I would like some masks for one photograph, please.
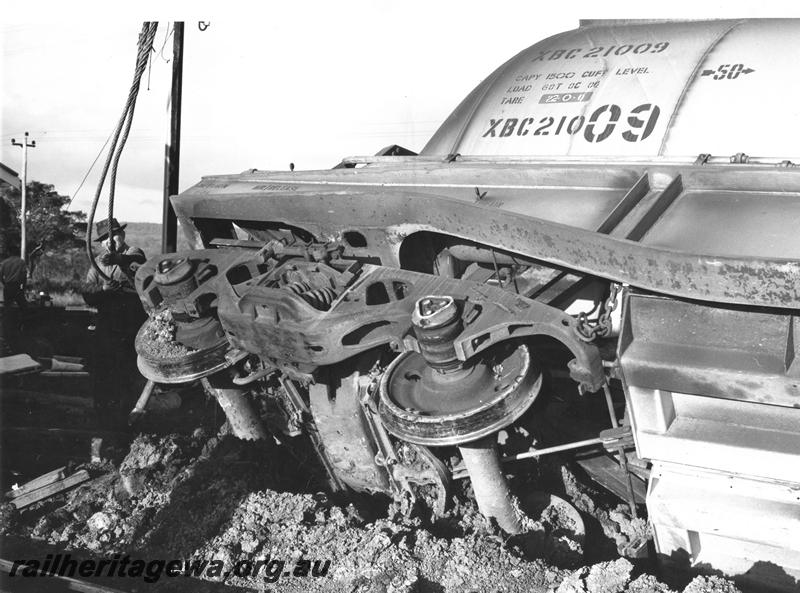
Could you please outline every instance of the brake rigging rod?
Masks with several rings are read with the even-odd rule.
[[[632,480],[628,466],[627,457],[624,446],[621,443],[618,448],[619,464],[624,474],[628,498],[628,502],[630,509],[632,518],[637,518],[637,514],[634,490]],[[613,429],[619,428],[619,423],[614,408],[610,388],[607,381],[603,384],[603,389],[609,412]]]

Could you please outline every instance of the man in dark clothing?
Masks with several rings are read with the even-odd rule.
[[[24,260],[17,256],[10,254],[18,252],[19,246],[8,242],[0,264],[0,280],[3,286],[3,305],[0,309],[0,356],[18,353],[20,346],[19,342],[22,330],[22,309],[26,308],[25,290],[27,279],[27,268]]]
[[[134,278],[136,270],[146,259],[144,252],[138,248],[127,245],[125,238],[125,224],[120,225],[116,218],[97,223],[97,242],[103,242],[104,250],[94,261],[108,278],[104,278],[93,266],[88,271],[83,293],[84,301],[98,309],[95,327],[93,376],[95,402],[98,409],[108,411],[112,422],[123,418],[127,411],[126,407],[132,404],[145,382],[137,370],[134,344],[136,333],[146,318],[141,302],[134,288]]]
[[[17,304],[20,308],[26,307],[25,290],[27,279],[27,269],[25,261],[15,255],[4,258],[0,264],[0,280],[3,285],[3,293],[5,306],[9,306],[13,303]]]

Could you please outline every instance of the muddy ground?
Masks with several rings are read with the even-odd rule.
[[[738,592],[732,583],[716,577],[671,582],[672,589],[649,574],[655,568],[649,561],[620,558],[617,551],[647,532],[644,520],[631,520],[627,508],[580,483],[569,469],[554,465],[541,470],[562,483],[559,494],[580,510],[586,524],[586,538],[577,537],[556,517],[536,517],[530,536],[508,538],[477,512],[466,479],[456,483],[447,515],[438,519],[420,511],[407,517],[393,501],[371,497],[345,498],[326,493],[326,479],[309,445],[245,442],[198,428],[192,435],[138,435],[127,453],[121,451],[100,463],[86,466],[94,478],[75,490],[30,508],[21,515],[5,506],[0,517],[1,531],[89,555],[112,557],[117,554],[146,559],[204,559],[222,561],[225,570],[202,580],[163,577],[151,585],[127,578],[125,587],[141,591],[214,591],[223,590],[385,592],[553,592],[642,593],[647,591]],[[284,560],[283,571],[278,563],[266,564],[258,575],[238,576],[231,571],[237,560]],[[311,568],[323,573],[327,559],[331,561],[324,576],[296,576],[284,573]]]

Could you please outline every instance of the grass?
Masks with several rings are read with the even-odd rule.
[[[148,258],[161,253],[161,229],[162,225],[159,223],[154,223],[130,222],[126,228],[126,240],[129,245],[142,248]],[[179,227],[178,232],[177,250],[182,250],[189,249],[189,244],[185,239],[182,232]]]

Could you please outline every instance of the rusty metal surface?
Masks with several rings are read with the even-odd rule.
[[[475,164],[457,165],[407,165],[315,173],[295,177],[292,186],[275,183],[288,177],[273,173],[208,178],[174,200],[185,227],[192,228],[192,219],[232,221],[263,220],[266,216],[307,230],[318,238],[338,238],[349,229],[360,229],[369,245],[352,252],[379,258],[386,265],[398,266],[398,254],[405,239],[418,231],[436,232],[462,238],[552,264],[668,295],[723,303],[791,308],[800,307],[800,236],[795,231],[800,212],[800,171],[758,166],[622,166],[556,165],[495,167]],[[640,243],[623,239],[675,176],[681,175],[683,190]],[[610,236],[585,230],[597,228],[646,172],[652,189]],[[688,225],[704,201],[716,200],[726,225],[713,224],[711,209],[704,209],[703,228],[687,236],[671,230],[685,221]],[[768,240],[747,222],[757,204],[761,204],[760,217],[772,233]],[[486,199],[476,199],[475,185],[491,188]],[[504,172],[513,184],[493,188]],[[595,199],[588,218],[582,208]],[[561,224],[574,213],[575,225]],[[753,208],[737,209],[739,203],[751,204]],[[544,219],[558,209],[560,215]],[[720,196],[732,198],[727,205]]]
[[[487,353],[486,358],[465,369],[442,373],[428,367],[423,357],[414,352],[408,352],[396,358],[386,369],[380,383],[380,417],[386,429],[404,441],[431,446],[446,446],[476,441],[512,424],[531,406],[541,389],[542,379],[541,371],[534,367],[529,349],[525,345],[506,342],[495,352]]]
[[[350,487],[358,491],[389,492],[390,486],[386,468],[376,464],[376,448],[363,417],[359,395],[359,380],[367,376],[376,361],[374,356],[365,354],[341,365],[337,368],[326,368],[319,374],[318,379],[309,389],[310,404],[322,450],[337,477]]]
[[[218,272],[208,277],[192,293],[169,305],[179,310],[204,311],[196,304],[214,299],[217,303],[216,310],[231,346],[238,351],[254,353],[288,370],[334,364],[379,346],[388,345],[399,351],[410,334],[412,310],[417,299],[430,294],[448,294],[460,302],[465,328],[454,341],[456,355],[462,362],[506,339],[537,335],[551,336],[564,344],[576,356],[569,369],[583,390],[596,391],[603,383],[603,373],[597,348],[580,340],[576,331],[576,320],[559,310],[496,287],[394,268],[340,261],[338,270],[326,264],[295,259],[265,262],[263,256],[250,251],[204,250],[180,256],[204,262]],[[283,283],[288,274],[303,271],[309,276],[324,273],[336,298],[330,305],[316,307],[291,289],[295,283]],[[149,310],[162,304],[162,296],[152,281],[161,259],[175,256],[163,255],[151,259],[137,271],[136,282]],[[174,364],[166,359],[159,366]],[[183,358],[174,362],[183,365]]]

